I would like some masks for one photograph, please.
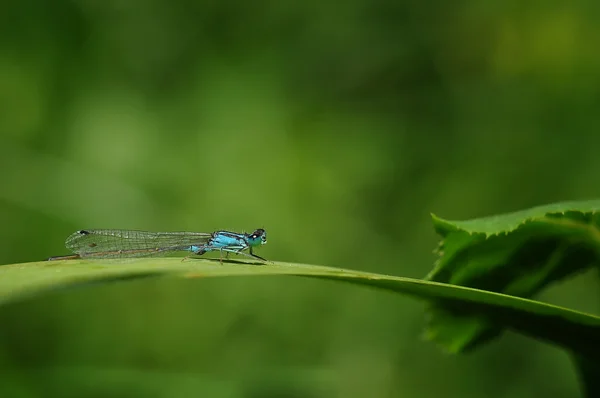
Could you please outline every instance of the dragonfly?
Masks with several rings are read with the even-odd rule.
[[[58,260],[83,258],[94,259],[110,259],[160,256],[176,252],[192,252],[183,259],[196,255],[202,255],[208,252],[219,251],[221,263],[224,252],[226,257],[231,253],[243,255],[266,262],[267,260],[253,253],[253,249],[268,243],[265,229],[260,228],[249,234],[244,232],[240,233],[222,230],[210,233],[194,232],[153,232],[133,230],[109,229],[90,229],[76,231],[65,240],[65,247],[76,254],[51,257],[47,260]]]

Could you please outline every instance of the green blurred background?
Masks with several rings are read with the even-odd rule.
[[[120,228],[162,230],[268,229],[269,243],[258,253],[272,260],[322,264],[422,278],[432,267],[437,240],[428,217],[430,212],[452,219],[471,218],[562,200],[599,197],[600,93],[600,7],[598,1],[547,2],[490,1],[478,2],[355,0],[344,2],[297,1],[64,1],[6,0],[0,6],[0,264],[34,261],[65,253],[64,238],[79,228]],[[334,282],[276,277],[194,281],[150,280],[89,287],[48,294],[0,308],[0,397],[494,397],[572,397],[578,394],[577,377],[565,352],[511,333],[471,355],[451,357],[421,338],[424,304],[404,297]],[[586,274],[544,292],[542,300],[596,313],[600,312],[598,275]]]

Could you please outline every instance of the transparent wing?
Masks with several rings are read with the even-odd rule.
[[[128,257],[161,256],[169,252],[190,250],[190,246],[201,246],[206,244],[211,237],[211,233],[179,232],[151,232],[131,230],[97,229],[93,230],[81,230],[74,233],[67,238],[65,244],[66,248],[83,257],[111,258]]]

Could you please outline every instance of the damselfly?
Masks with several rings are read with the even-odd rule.
[[[239,254],[265,261],[265,259],[254,254],[253,249],[267,243],[266,231],[262,229],[257,229],[250,234],[225,231],[218,231],[211,233],[185,232],[152,232],[132,230],[102,229],[78,230],[66,239],[65,247],[76,254],[72,255],[51,257],[47,260],[54,260],[84,258],[93,258],[100,259],[142,257],[158,256],[176,252],[191,252],[191,255],[200,255],[212,251],[219,251],[221,262],[223,252],[227,257],[229,253]],[[243,252],[248,249],[248,253]]]

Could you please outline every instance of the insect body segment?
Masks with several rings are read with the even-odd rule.
[[[227,257],[228,253],[244,254],[265,261],[262,257],[258,256],[253,253],[253,248],[267,243],[266,232],[264,229],[257,229],[251,234],[231,232],[229,231],[217,231],[212,234],[206,245],[200,246],[195,246],[191,248],[195,254],[200,255],[210,251],[216,251],[225,252]],[[248,248],[249,254],[244,253],[242,252]]]

